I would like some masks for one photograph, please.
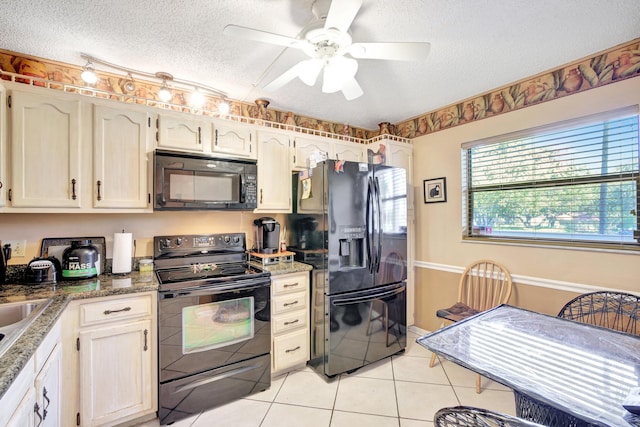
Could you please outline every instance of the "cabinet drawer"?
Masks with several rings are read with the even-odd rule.
[[[278,371],[299,364],[304,363],[308,360],[309,348],[308,330],[304,329],[299,331],[286,334],[282,336],[273,338],[274,366],[274,371]]]
[[[288,331],[302,327],[306,327],[307,323],[308,312],[305,310],[301,310],[294,312],[279,316],[272,319],[273,333],[276,334],[283,332]]]
[[[117,320],[146,316],[151,316],[152,312],[152,295],[147,295],[117,298],[112,298],[94,302],[81,304],[80,307],[80,326],[87,326]]]
[[[275,315],[292,311],[297,310],[303,309],[307,307],[307,292],[300,292],[298,293],[282,296],[272,298],[272,314]]]
[[[272,278],[272,290],[274,295],[287,294],[285,293],[300,291],[308,289],[309,280],[308,273],[303,274],[299,274],[286,277]]]

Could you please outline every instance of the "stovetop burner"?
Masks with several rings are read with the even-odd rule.
[[[194,264],[187,266],[177,267],[157,270],[157,274],[159,279],[160,284],[165,284],[189,281],[208,280],[211,284],[216,279],[227,279],[231,277],[240,277],[256,275],[262,273],[262,271],[246,263],[241,263],[237,264],[229,264],[225,265],[215,264],[213,268],[205,267],[207,269],[202,269],[199,264]]]
[[[160,284],[160,290],[165,290],[189,287],[213,286],[226,283],[232,280],[262,279],[271,275],[249,264],[246,251],[246,238],[244,233],[234,233],[231,234],[154,236],[154,259],[157,277]]]

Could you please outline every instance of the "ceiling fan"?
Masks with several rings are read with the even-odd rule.
[[[357,59],[403,60],[407,61],[422,60],[429,56],[430,44],[426,42],[383,42],[353,43],[349,28],[362,5],[362,0],[316,0],[312,5],[312,11],[317,20],[303,29],[300,39],[235,25],[227,25],[223,31],[225,35],[278,45],[301,50],[311,58],[299,62],[269,83],[263,88],[268,91],[274,91],[282,87],[297,77],[309,86],[314,86],[320,73],[323,70],[322,92],[327,93],[341,91],[347,100],[358,98],[364,92],[355,78],[358,67]]]

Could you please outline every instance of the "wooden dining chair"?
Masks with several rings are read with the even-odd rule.
[[[439,427],[543,427],[542,425],[513,416],[484,409],[466,406],[451,407],[443,408],[437,411],[434,416],[434,426]]]
[[[640,311],[640,296],[628,293],[612,291],[598,291],[583,294],[578,296],[565,304],[559,312],[558,317],[607,328],[634,335],[640,335],[638,316]]]
[[[459,283],[457,302],[453,306],[443,309],[437,310],[436,316],[442,319],[441,329],[447,321],[456,322],[507,302],[511,294],[512,288],[512,279],[508,270],[501,264],[491,260],[483,259],[475,262],[468,266],[462,274]],[[476,381],[476,392],[480,394],[481,377],[478,373]],[[429,366],[434,367],[436,359],[435,352],[431,358]]]

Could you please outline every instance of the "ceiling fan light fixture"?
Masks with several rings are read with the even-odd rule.
[[[323,61],[317,58],[313,58],[308,60],[302,61],[300,67],[298,76],[306,85],[310,86],[314,86],[317,80],[317,78],[323,66]]]
[[[346,81],[354,78],[358,68],[358,64],[356,60],[350,58],[346,58],[342,56],[337,56],[328,60],[324,68],[322,92],[327,93],[333,93],[342,90],[343,87]]]

